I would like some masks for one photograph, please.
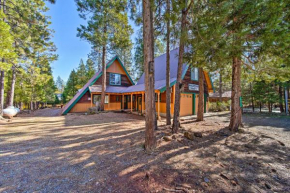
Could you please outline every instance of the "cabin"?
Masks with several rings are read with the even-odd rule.
[[[133,112],[137,112],[141,114],[145,114],[145,102],[146,98],[145,93],[145,74],[143,74],[136,84],[133,81],[118,56],[114,56],[106,65],[107,72],[106,73],[106,81],[105,111],[121,110],[125,110]],[[102,75],[102,70],[101,70],[95,74],[73,98],[73,99],[68,102],[63,109],[62,115],[66,115],[68,113],[88,112],[88,108],[93,107],[101,100]],[[192,67],[186,64],[183,64],[182,71],[182,79],[183,85],[181,95],[180,112],[180,116],[196,115],[197,110],[199,88],[198,81],[198,68]],[[158,117],[166,115],[166,53],[154,59],[155,61],[155,95],[156,109]],[[171,95],[171,114],[173,115],[175,91],[175,86],[177,77],[178,57],[178,49],[175,49],[170,52],[170,85],[172,90]],[[208,112],[208,99],[209,93],[213,92],[213,86],[209,74],[204,70],[205,81],[204,82],[204,102],[205,100],[204,112]]]
[[[220,94],[217,92],[213,93],[210,93],[209,98],[209,102],[219,102],[220,100]],[[227,101],[231,100],[231,91],[225,91],[224,93],[223,91],[221,98],[222,102],[229,102]]]

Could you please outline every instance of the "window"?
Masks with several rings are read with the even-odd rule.
[[[116,96],[116,102],[120,102],[119,97],[120,96]]]
[[[98,104],[101,102],[101,95],[93,95],[93,104],[99,103]],[[105,97],[105,104],[108,104],[109,102],[109,97],[107,94]]]
[[[121,85],[121,75],[119,74],[110,73],[110,85]]]
[[[198,70],[199,72],[198,68],[192,67],[191,70],[191,80],[197,81],[198,79]]]
[[[100,103],[101,101],[101,95],[93,95],[93,104]]]
[[[107,95],[105,95],[105,104],[108,104],[109,102],[109,96]]]

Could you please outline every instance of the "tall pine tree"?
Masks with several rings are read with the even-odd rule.
[[[126,12],[127,4],[127,0],[117,0],[113,1],[107,0],[76,0],[79,13],[81,18],[88,19],[87,26],[82,25],[78,30],[78,36],[90,42],[94,49],[102,49],[102,90],[100,108],[104,110],[105,97],[106,83],[106,57],[108,52],[112,50],[119,49],[124,49],[131,44],[130,36],[133,32],[131,27],[128,22],[128,17]]]

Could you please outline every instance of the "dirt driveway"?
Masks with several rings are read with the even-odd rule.
[[[266,117],[256,116],[251,123],[252,116],[245,115],[246,127],[243,133],[234,134],[225,129],[229,121],[227,113],[221,114],[208,114],[205,122],[196,122],[191,118],[184,118],[181,130],[179,134],[172,136],[169,128],[162,126],[164,122],[159,123],[159,130],[157,131],[158,145],[157,151],[149,155],[143,151],[144,127],[144,118],[136,115],[119,113],[105,113],[93,115],[42,116],[44,111],[32,116],[18,117],[11,122],[0,122],[0,192],[290,192],[290,175],[289,135],[283,135],[289,132],[289,118],[285,119],[286,124],[280,125],[277,131],[279,135],[268,133],[259,133],[262,127],[257,123]],[[193,137],[192,141],[183,136],[185,131],[192,132],[201,132],[203,137]]]

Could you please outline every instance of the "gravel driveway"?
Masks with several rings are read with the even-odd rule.
[[[270,115],[266,113],[264,114],[254,113],[250,113],[248,114],[244,114],[243,118],[243,122],[244,122],[246,127],[251,131],[252,131],[261,135],[266,135],[274,138],[281,141],[289,146],[290,146],[290,116],[280,116],[276,114],[270,114]]]

